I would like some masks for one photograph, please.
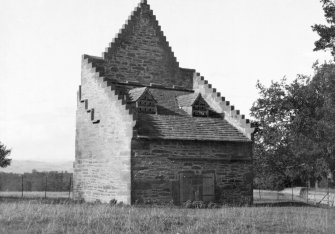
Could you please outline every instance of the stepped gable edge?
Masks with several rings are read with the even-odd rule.
[[[87,113],[90,113],[90,119],[93,124],[97,124],[100,123],[100,120],[96,118],[94,110],[94,108],[89,109],[88,99],[82,99],[82,92],[81,85],[79,85],[79,88],[77,92],[77,106],[79,105],[83,105]],[[82,103],[84,104],[81,104]]]
[[[226,97],[221,97],[221,93],[216,91],[208,81],[204,79],[205,78],[199,74],[201,73],[193,72],[193,89],[192,93],[197,92],[201,93],[203,98],[207,101],[210,106],[212,110],[218,113],[223,113],[226,120],[240,131],[246,136],[250,139],[252,139],[252,134],[254,131],[249,120],[244,118],[246,117],[241,114],[239,110],[235,110],[234,106],[230,104],[231,103],[224,98]],[[192,90],[187,90],[182,87],[177,86],[169,87],[163,87],[155,86],[154,84],[144,85],[137,82],[131,82],[127,81],[123,83],[121,83],[116,80],[112,80],[108,78],[103,79],[108,82],[109,86],[113,87],[115,92],[120,100],[124,99],[121,93],[117,88],[116,84],[127,85],[141,87],[148,87],[152,88],[156,87],[158,90],[154,92],[155,96],[162,93],[159,89],[174,90],[184,90],[189,93]],[[83,58],[86,59],[100,76],[103,76],[104,72],[103,62],[103,58],[94,56],[84,55]],[[184,69],[188,72],[194,71],[196,70],[190,69]],[[163,111],[166,114],[170,112]],[[171,109],[170,105],[168,109]],[[130,109],[129,105],[127,108]]]
[[[253,162],[253,132],[249,122],[195,70],[180,68],[177,60],[167,42],[146,0],[142,1],[132,14],[127,23],[101,57],[83,55],[81,63],[81,81],[77,95],[75,154],[73,181],[73,199],[88,202],[93,202],[134,204],[181,205],[189,201],[201,201],[205,203],[236,205],[251,205],[253,201]],[[202,116],[199,111],[207,111]]]
[[[100,76],[104,76],[105,74],[105,62],[103,58],[101,57],[93,56],[85,54],[82,57],[82,59],[87,59],[87,61],[93,65],[91,66],[95,68],[95,72],[98,72]]]
[[[249,119],[245,119],[245,115],[240,114],[240,110],[235,110],[234,106],[230,104],[231,103],[224,98],[226,97],[222,97],[220,92],[219,92],[209,84],[207,80],[196,71],[193,78],[193,89],[197,92],[201,93],[203,97],[213,110],[219,113],[224,113],[224,119],[240,131],[251,140],[253,140],[253,134],[256,129],[252,127]]]
[[[192,88],[192,77],[195,70],[180,68],[177,60],[155,16],[146,1],[142,1],[131,14],[129,18],[115,37],[106,49],[102,56],[105,61],[105,76],[120,81],[128,80],[131,81],[137,81],[143,84],[155,83],[164,85],[166,87],[178,86],[190,89]]]
[[[103,54],[103,58],[85,55],[90,61],[97,72],[104,77],[104,79],[117,83],[137,83],[139,87],[159,87],[160,84],[162,88],[171,87],[175,89],[184,89],[193,90],[202,94],[204,98],[215,112],[224,114],[226,120],[231,124],[242,132],[251,140],[254,129],[251,125],[249,120],[243,115],[241,115],[239,110],[235,110],[235,107],[228,101],[218,92],[198,73],[193,69],[180,68],[176,58],[160,27],[156,18],[146,1],[141,1],[132,13],[127,22],[116,36],[113,41]],[[118,50],[122,49],[129,43],[128,39],[134,32],[134,28],[140,19],[138,17],[143,13],[142,11],[146,12],[149,16],[150,20],[153,24],[156,34],[155,34],[159,39],[161,44],[167,51],[170,60],[168,64],[172,66],[174,70],[178,70],[173,78],[164,84],[165,77],[171,78],[167,74],[155,80],[149,77],[144,77],[144,80],[135,74],[128,76],[121,75],[118,77],[110,73],[110,61],[114,59]],[[186,82],[177,82],[185,78]],[[140,66],[135,69],[144,70]],[[118,93],[120,100],[123,96]],[[115,92],[119,92],[116,89]]]
[[[125,111],[128,111],[128,114],[132,116],[133,121],[136,123],[137,115],[126,101],[121,93],[116,88],[115,84],[110,80],[105,78],[102,74],[101,67],[98,66],[102,64],[101,59],[101,58],[93,56],[86,55],[82,55],[82,66],[86,66],[90,71],[90,72],[94,73],[94,77],[101,83],[101,87],[106,91],[108,95],[117,96],[117,98],[116,98],[125,109]],[[86,111],[91,114],[91,119],[94,124],[101,122],[95,118],[94,111],[94,107],[89,106],[89,100],[87,99],[82,99],[82,95],[81,84],[77,93],[78,99],[78,104],[83,103],[84,103]]]

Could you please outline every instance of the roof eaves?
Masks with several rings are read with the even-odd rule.
[[[138,135],[137,133],[136,138],[143,139],[153,140],[157,139],[162,140],[177,140],[194,141],[198,141],[215,142],[252,142],[251,140],[247,138],[242,140],[243,139],[227,139],[223,140],[217,139],[201,138],[203,139],[197,138],[193,138],[173,137],[166,137],[150,136]]]

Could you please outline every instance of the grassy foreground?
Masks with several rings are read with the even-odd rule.
[[[0,200],[0,233],[335,233],[335,210],[309,207],[245,207],[239,208],[201,209],[155,208],[123,207],[111,207],[107,205],[99,204],[48,204],[38,201],[24,201],[8,202]]]

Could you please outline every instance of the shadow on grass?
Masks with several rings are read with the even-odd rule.
[[[86,203],[82,201],[76,201],[71,199],[65,198],[33,198],[25,197],[21,198],[15,197],[0,197],[0,203],[15,203],[26,202],[40,204],[61,204],[65,205],[76,204],[81,204],[83,203],[89,205],[93,205],[96,203]],[[319,208],[324,206],[321,205],[309,204],[305,202],[297,201],[266,201],[262,202],[258,201],[252,205],[248,207],[319,207]],[[141,208],[150,208],[150,206],[145,205],[141,206],[136,205],[132,207]],[[151,206],[153,207],[158,208],[167,208],[170,206]],[[182,209],[185,207],[176,206],[173,206],[173,208]],[[230,207],[234,207],[235,206],[230,206]]]
[[[13,197],[7,196],[9,197],[0,197],[0,203],[13,203],[22,202],[26,202],[28,201],[32,203],[45,204],[75,204],[80,203],[71,199],[65,198],[36,198],[22,197],[24,198]]]
[[[309,204],[304,202],[296,201],[285,201],[281,202],[266,202],[254,203],[253,206],[256,207],[319,207],[313,204]]]

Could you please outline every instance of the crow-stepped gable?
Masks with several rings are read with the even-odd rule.
[[[252,135],[254,131],[249,121],[197,72],[193,69],[181,68],[155,17],[147,1],[142,1],[135,9],[123,27],[101,57],[83,55],[82,60],[81,85],[79,85],[76,118],[76,153],[74,165],[74,199],[108,202],[114,199],[127,204],[141,203],[148,204],[171,204],[181,205],[187,201],[197,201],[236,204],[252,204]]]

